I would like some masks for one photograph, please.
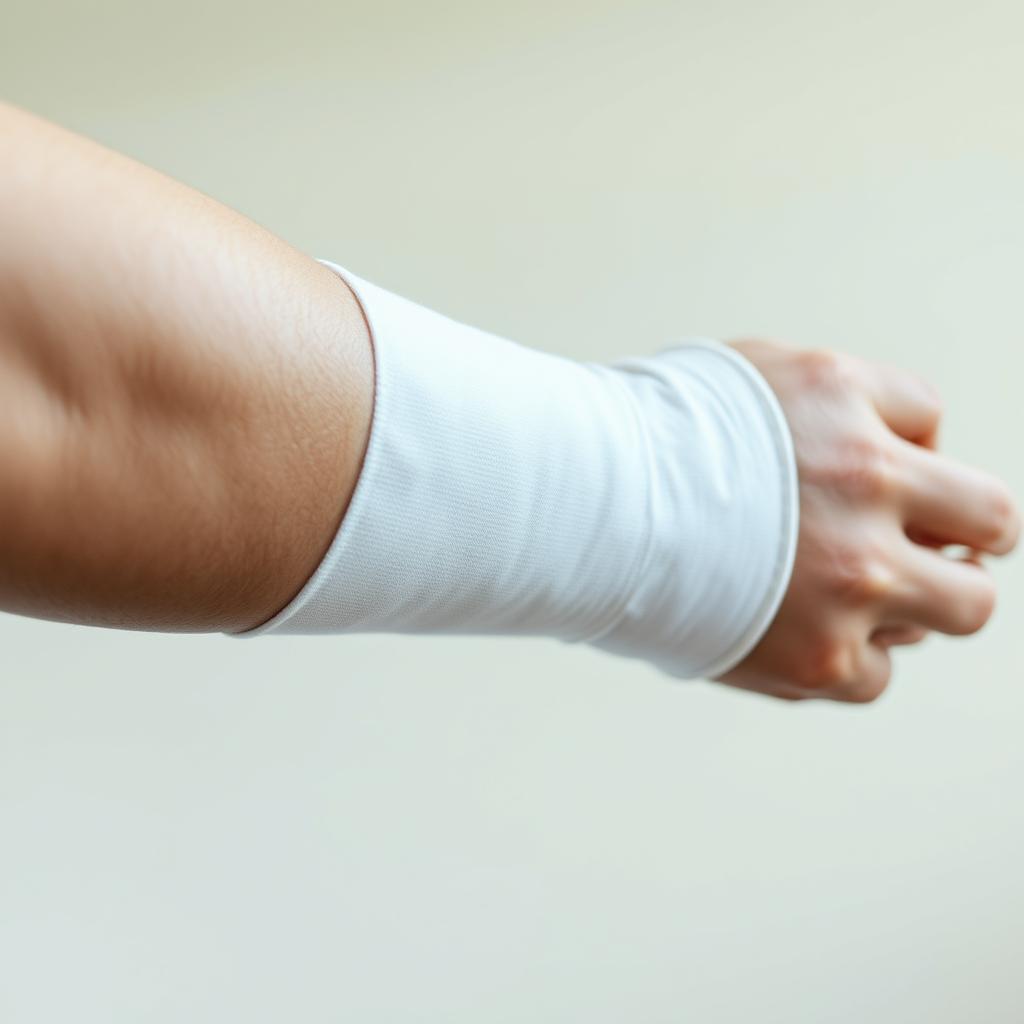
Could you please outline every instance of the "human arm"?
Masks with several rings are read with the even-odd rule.
[[[0,607],[25,614],[130,628],[242,631],[289,614],[297,594],[319,604],[326,627],[531,632],[588,640],[686,672],[702,663],[694,651],[748,597],[752,624],[775,587],[786,590],[781,609],[759,643],[723,680],[783,696],[874,697],[889,678],[884,626],[900,626],[906,640],[928,627],[968,633],[986,620],[995,594],[979,566],[968,577],[903,557],[937,553],[905,543],[906,509],[945,509],[946,540],[1000,553],[1012,547],[1017,529],[1013,501],[997,481],[934,455],[894,488],[877,482],[903,423],[923,407],[933,430],[939,409],[907,376],[833,355],[759,346],[736,346],[770,384],[792,432],[801,473],[800,540],[792,582],[778,574],[746,592],[735,540],[748,543],[751,569],[778,540],[753,531],[788,491],[781,474],[765,474],[763,501],[740,473],[715,495],[698,425],[710,416],[711,403],[679,398],[698,382],[721,408],[705,439],[727,439],[752,472],[763,472],[765,424],[739,371],[653,357],[633,372],[591,369],[503,344],[427,313],[413,315],[424,334],[460,335],[467,363],[426,359],[418,382],[452,448],[424,452],[460,467],[457,440],[478,436],[479,419],[488,419],[496,484],[508,484],[515,468],[550,517],[542,530],[531,505],[513,530],[508,504],[472,474],[431,499],[456,531],[441,533],[401,508],[402,488],[379,489],[359,472],[369,439],[375,379],[369,329],[353,293],[336,275],[220,205],[123,158],[17,111],[0,110],[0,231]],[[688,517],[686,495],[669,502],[652,559],[641,488],[688,487],[723,519]],[[459,381],[478,342],[482,352],[506,352],[517,366],[506,381],[485,373]],[[310,574],[340,539],[360,555],[361,574],[340,559],[328,594]],[[659,430],[652,473],[641,472],[642,453],[629,424],[634,411]],[[444,564],[449,599],[430,606],[437,589],[403,590],[410,576],[430,585]],[[409,542],[395,560],[395,534],[357,533],[359,522],[376,529],[395,520]],[[595,544],[557,517],[574,502]],[[366,496],[356,517],[345,514],[358,479]],[[486,507],[485,531],[467,535],[463,525]],[[899,623],[882,594],[906,596]],[[910,431],[898,463],[928,438]],[[472,407],[473,388],[487,385],[494,400]],[[739,651],[742,640],[722,636],[718,647]],[[535,442],[524,447],[521,426],[529,420]],[[497,543],[513,534],[518,547],[511,555]],[[464,448],[468,467],[479,445]],[[977,537],[974,509],[985,522]],[[623,400],[624,379],[636,394]]]

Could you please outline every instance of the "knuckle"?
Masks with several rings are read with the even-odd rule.
[[[893,575],[882,560],[862,548],[840,548],[834,553],[829,569],[829,588],[833,596],[849,606],[862,607],[873,604],[885,598],[891,591],[894,584]]]
[[[856,650],[857,657],[850,659],[856,663],[854,669],[841,684],[835,687],[829,695],[832,699],[846,703],[865,704],[876,702],[888,688],[892,674],[892,662],[888,652],[874,652],[881,656],[865,659],[868,650],[859,646]]]
[[[869,677],[859,679],[848,690],[845,698],[849,703],[867,704],[876,702],[887,690],[891,680],[892,670],[891,664],[887,661],[884,667]]]
[[[832,350],[819,348],[802,351],[799,356],[799,363],[805,386],[829,389],[843,388],[852,382],[853,374],[853,364],[849,357]]]
[[[850,592],[850,596],[859,605],[872,605],[884,600],[891,594],[894,588],[894,574],[879,561],[871,561],[865,566]]]
[[[852,675],[852,661],[849,651],[843,643],[834,637],[825,637],[811,645],[806,652],[797,680],[799,686],[810,695],[826,694],[845,687]]]
[[[835,468],[836,482],[842,492],[851,498],[871,502],[879,501],[892,493],[895,483],[895,469],[892,449],[878,440],[868,437],[858,437],[848,441],[844,447]]]
[[[896,494],[899,482],[899,469],[896,450],[880,438],[864,434],[849,437],[833,446],[811,464],[802,466],[803,477],[806,482],[837,493],[848,501],[860,503],[875,504],[888,500]]]

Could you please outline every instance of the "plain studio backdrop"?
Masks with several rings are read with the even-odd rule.
[[[876,706],[787,705],[702,684],[673,684],[644,666],[546,641],[392,637],[233,639],[142,635],[0,618],[0,1018],[7,1024],[496,1022],[886,1024],[1022,1021],[1024,909],[1023,576],[1020,559],[996,566],[1002,604],[982,635],[899,653],[893,690]],[[926,371],[948,400],[943,446],[1024,486],[1020,281],[1024,260],[1024,67],[1019,3],[819,2],[422,4],[5,0],[0,21],[0,93],[147,162],[236,207],[304,249],[445,313],[523,342],[585,359],[648,352],[686,334],[756,334],[852,351]]]

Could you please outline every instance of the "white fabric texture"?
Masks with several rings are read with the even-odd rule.
[[[771,622],[789,582],[796,547],[798,502],[795,462],[786,421],[774,395],[751,363],[719,342],[697,338],[654,355],[601,366],[541,353],[460,323],[372,284],[336,264],[326,263],[348,283],[364,310],[373,342],[376,376],[374,413],[366,456],[348,509],[325,558],[298,595],[270,621],[244,634],[385,632],[542,635],[589,643],[619,654],[646,659],[679,678],[721,675],[749,652]]]

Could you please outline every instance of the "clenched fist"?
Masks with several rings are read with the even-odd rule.
[[[960,635],[976,632],[989,620],[996,600],[995,586],[980,559],[982,553],[1002,555],[1014,549],[1019,533],[1019,514],[1007,487],[988,474],[953,461],[935,452],[935,441],[942,409],[935,391],[915,374],[827,351],[802,351],[764,341],[741,341],[733,346],[756,365],[780,399],[792,432],[800,481],[801,521],[797,556],[790,586],[775,621],[752,654],[718,681],[788,699],[821,698],[858,702],[872,701],[885,690],[891,675],[890,647],[919,642],[931,630]],[[968,549],[964,555],[946,553],[952,545]]]

